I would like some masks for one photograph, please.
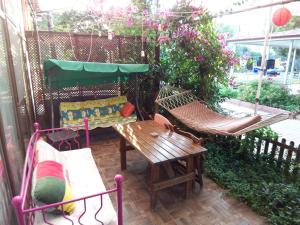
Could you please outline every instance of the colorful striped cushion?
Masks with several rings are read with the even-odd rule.
[[[67,172],[62,164],[52,160],[44,160],[46,161],[39,162],[36,166],[34,170],[32,181],[32,198],[36,201],[37,205],[42,205],[71,200],[73,197],[72,191],[68,179]],[[70,203],[63,206],[63,210],[60,206],[52,211],[63,211],[67,213],[71,213],[75,207],[75,203]]]

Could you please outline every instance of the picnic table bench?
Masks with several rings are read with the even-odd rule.
[[[149,186],[150,184],[151,206],[154,209],[156,202],[156,195],[157,191],[179,184],[185,183],[185,194],[187,198],[192,190],[192,186],[195,179],[195,171],[197,168],[199,180],[203,178],[201,173],[200,175],[202,159],[202,155],[206,150],[206,149],[189,138],[167,129],[152,120],[145,121],[139,121],[123,125],[119,124],[115,125],[114,128],[120,135],[120,141],[121,169],[126,170],[126,152],[135,149],[148,161],[150,173]],[[171,164],[179,160],[184,161],[185,163],[185,171],[179,175],[176,175]],[[161,179],[160,172],[161,168],[165,169],[168,178]]]

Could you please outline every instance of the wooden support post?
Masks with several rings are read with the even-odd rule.
[[[267,155],[268,153],[269,148],[270,140],[267,140],[265,141],[264,154]]]
[[[201,189],[203,186],[203,176],[202,178],[203,170],[203,156],[201,155],[197,156],[195,158],[195,168],[197,169],[198,181]]]
[[[278,139],[275,139],[273,143],[272,142],[273,146],[272,144],[271,155],[271,159],[274,159],[277,149],[277,145]]]
[[[278,160],[277,167],[280,168],[281,168],[282,163],[283,159],[284,150],[285,150],[286,139],[283,138],[281,142],[282,144],[280,147],[279,153],[278,156]]]
[[[186,173],[188,174],[194,171],[194,161],[193,157],[189,157],[188,159],[187,157],[186,164]],[[188,198],[192,190],[193,182],[195,181],[191,180],[186,182],[186,188],[185,197]]]
[[[291,164],[293,152],[292,149],[294,149],[294,145],[295,145],[293,141],[291,141],[288,149],[288,153],[285,161],[285,166],[284,171],[285,169],[285,175],[288,176],[289,174]]]
[[[294,161],[296,165],[299,163],[300,163],[300,145],[299,145],[296,152],[296,156],[295,161]],[[298,176],[299,168],[298,167],[294,167],[293,170],[293,176],[296,178]]]
[[[171,178],[175,177],[175,173],[170,162],[167,162],[163,164],[163,166],[169,178]]]
[[[157,199],[156,192],[154,188],[154,184],[159,181],[159,165],[154,164],[150,164],[150,180],[151,188],[150,193],[151,191],[150,195],[151,199],[151,208],[154,209],[156,204]]]

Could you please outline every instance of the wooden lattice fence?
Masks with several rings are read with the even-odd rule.
[[[258,158],[262,155],[267,155],[274,163],[278,169],[279,169],[287,175],[290,176],[295,177],[298,175],[300,163],[300,146],[299,144],[298,148],[292,140],[288,145],[286,139],[282,138],[280,142],[277,138],[276,140],[257,139],[256,148],[254,151],[254,155],[255,153],[257,158]]]
[[[239,139],[239,143],[246,142],[247,150],[255,159],[260,160],[267,160],[271,163],[281,172],[288,177],[293,178],[297,178],[300,174],[299,175],[300,169],[300,145],[295,147],[295,144],[292,140],[288,145],[285,138],[272,140],[266,138],[256,137],[252,134],[250,136],[241,142],[241,140],[245,138],[245,136],[241,136],[237,139]],[[225,140],[231,140],[231,137],[219,137],[222,143]]]

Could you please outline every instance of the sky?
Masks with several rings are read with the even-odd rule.
[[[250,36],[263,35],[264,33],[266,21],[271,17],[268,16],[270,8],[263,8],[265,9],[254,10],[243,13],[236,14],[228,16],[219,17],[215,20],[217,24],[229,25],[239,32],[236,33],[238,37]],[[40,8],[42,10],[57,10],[61,11],[73,9],[76,10],[84,10],[88,8],[92,3],[97,2],[102,2],[102,4],[97,4],[102,6],[102,9],[106,11],[114,7],[125,7],[130,4],[130,0],[50,0],[39,0]],[[212,13],[217,13],[225,9],[231,8],[236,9],[241,9],[241,7],[237,7],[232,5],[232,3],[237,0],[193,0],[192,3],[196,5],[203,4]],[[290,9],[293,15],[300,15],[300,2],[296,2],[285,5],[286,8]],[[159,0],[161,10],[162,9],[167,9],[173,6],[176,2],[176,0]],[[246,7],[268,3],[269,3],[273,0],[248,0],[244,7]],[[276,6],[272,8],[272,12],[273,12],[281,6]]]

